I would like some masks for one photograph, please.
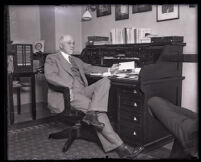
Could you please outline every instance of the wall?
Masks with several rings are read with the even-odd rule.
[[[41,40],[45,40],[44,51],[50,53],[54,53],[56,51],[55,40],[55,17],[54,6],[41,6],[39,7],[40,11],[40,26]]]
[[[9,6],[10,24],[10,36],[12,41],[22,43],[32,43],[36,41],[40,40],[40,20],[39,7],[37,6]],[[21,98],[21,104],[26,104],[31,102],[30,93],[30,88],[27,87],[22,89]],[[39,102],[40,102],[42,98],[41,93],[41,88],[40,83],[39,85],[37,80],[36,82],[36,101]],[[16,95],[14,95],[14,103],[16,106]]]
[[[40,39],[40,23],[39,19],[40,15],[39,14],[39,10],[38,6],[9,6],[10,24],[10,31],[11,39],[12,41],[29,42],[27,43],[31,42],[36,41]]]
[[[114,28],[120,28],[133,26],[134,27],[148,27],[152,29],[153,33],[160,35],[173,35],[184,36],[184,42],[188,43],[184,48],[184,53],[189,54],[194,53],[198,54],[197,50],[198,46],[197,45],[197,8],[191,8],[187,5],[180,5],[180,18],[178,19],[168,21],[156,22],[156,5],[152,5],[152,11],[140,13],[132,14],[132,6],[129,6],[129,19],[117,21],[115,21],[115,9],[112,5],[112,14],[107,16],[100,17],[96,18],[96,12],[91,12],[93,17],[91,21],[86,21],[82,22],[82,47],[84,47],[87,40],[87,36],[91,35],[108,36],[111,29]],[[183,88],[182,97],[182,106],[186,107],[196,112],[198,107],[197,98],[197,87],[198,89],[197,80],[197,63],[183,63],[183,76],[187,77],[183,82],[182,90]],[[82,12],[84,11],[85,7],[83,7]]]
[[[24,6],[18,5],[16,6],[9,6],[10,22],[10,26],[11,40],[16,42],[27,43],[32,43],[39,40],[45,40],[45,52],[55,53],[58,49],[58,40],[61,35],[67,34],[71,34],[74,36],[76,44],[75,52],[79,55],[82,50],[81,40],[81,6],[70,5],[66,6]],[[47,102],[47,87],[45,79],[43,75],[37,74],[36,77],[36,102]],[[26,104],[31,102],[30,95],[30,88],[23,88],[21,94],[21,104]],[[16,95],[14,95],[14,103],[16,106]]]
[[[66,34],[70,34],[74,37],[75,41],[75,54],[80,54],[80,53],[82,50],[82,46],[81,42],[82,38],[81,31],[81,6],[73,5],[68,5],[66,6],[56,6],[55,9],[55,34],[56,42],[55,40],[56,46],[56,50],[58,50],[58,41],[61,36]]]

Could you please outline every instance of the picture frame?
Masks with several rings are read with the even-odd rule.
[[[196,6],[196,4],[189,4],[189,8],[195,8]]]
[[[175,5],[167,4],[165,5],[157,5],[156,12],[157,22],[164,21],[168,20],[179,19],[179,5]]]
[[[132,13],[138,13],[143,12],[152,11],[152,5],[132,5]]]
[[[37,41],[33,43],[33,53],[44,52],[44,45],[45,41],[43,40],[39,40],[41,41]]]
[[[97,5],[96,13],[97,17],[105,16],[110,15],[111,15],[111,5]]]
[[[115,8],[115,19],[116,21],[120,20],[129,19],[129,5],[116,5]]]

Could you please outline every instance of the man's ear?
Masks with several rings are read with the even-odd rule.
[[[62,51],[63,49],[63,45],[64,44],[60,43],[59,47]]]

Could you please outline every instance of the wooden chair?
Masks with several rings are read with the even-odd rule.
[[[69,89],[68,87],[56,86],[52,84],[48,83],[48,88],[58,92],[63,93],[64,99],[64,107],[65,105],[64,111],[58,114],[57,117],[58,115],[60,119],[63,118],[66,123],[72,125],[67,126],[67,128],[59,132],[53,133],[52,132],[49,136],[49,139],[62,139],[67,138],[67,139],[62,150],[64,152],[66,152],[71,145],[75,139],[83,139],[95,142],[99,142],[97,143],[100,144],[99,140],[97,136],[94,128],[83,123],[82,120],[85,114],[82,112],[74,109],[70,104],[70,96]]]
[[[21,113],[21,88],[26,87],[30,87],[31,85],[24,82],[21,82],[19,77],[16,78],[14,75],[14,73],[9,73],[7,78],[8,80],[8,86],[7,84],[8,92],[8,101],[9,109],[10,123],[11,125],[15,123],[14,117],[15,115],[14,106],[13,95],[16,90],[17,100],[17,114],[20,115]]]

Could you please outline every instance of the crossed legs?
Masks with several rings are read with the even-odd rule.
[[[97,111],[98,121],[99,121],[105,125],[102,131],[97,131],[97,134],[102,144],[103,148],[106,152],[113,150],[120,146],[123,142],[117,134],[113,129],[108,118],[107,113],[106,115],[108,104],[108,100],[110,85],[110,80],[106,78],[102,78],[104,79],[101,79],[95,83],[87,87],[85,87],[81,90],[77,91],[74,92],[74,98],[72,102],[71,101],[71,105],[77,109],[86,113],[86,112],[91,111]]]

